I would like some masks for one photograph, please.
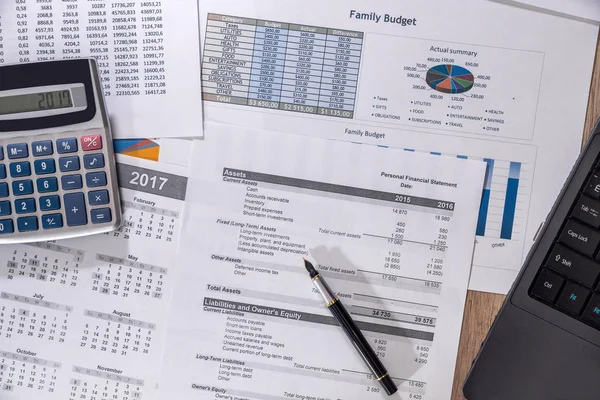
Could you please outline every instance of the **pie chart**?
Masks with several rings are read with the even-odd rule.
[[[443,64],[432,67],[427,71],[426,80],[427,84],[433,89],[440,92],[455,94],[467,92],[469,90],[473,87],[474,77],[470,71],[460,66],[449,64]]]

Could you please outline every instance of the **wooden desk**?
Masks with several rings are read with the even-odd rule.
[[[456,367],[452,400],[464,400],[462,393],[462,385],[473,361],[492,323],[504,300],[505,296],[496,294],[469,291],[467,296],[461,336]],[[583,142],[586,140],[600,114],[600,43],[596,50],[596,57],[591,85]]]

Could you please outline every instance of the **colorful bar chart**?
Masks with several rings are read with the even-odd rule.
[[[491,194],[491,187],[494,165],[494,159],[483,159],[487,163],[487,167],[481,203],[477,225],[476,232],[476,236],[485,236],[485,231],[487,220],[488,213]]]
[[[501,238],[510,240],[512,238],[512,234],[516,208],[520,174],[521,170],[521,163],[515,162],[511,162],[510,164],[506,195],[504,206],[504,212],[502,220],[502,226],[500,236]]]

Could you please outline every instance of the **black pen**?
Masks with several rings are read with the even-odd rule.
[[[384,366],[379,359],[376,354],[339,299],[326,283],[324,279],[309,261],[304,259],[305,266],[315,286],[325,301],[328,308],[339,324],[348,338],[378,381],[383,387],[388,395],[392,395],[397,391],[397,387]]]

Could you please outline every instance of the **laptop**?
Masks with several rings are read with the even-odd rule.
[[[600,124],[598,124],[581,154],[545,222],[541,228],[519,274],[474,362],[463,388],[463,393],[468,400],[600,400],[600,155]]]

